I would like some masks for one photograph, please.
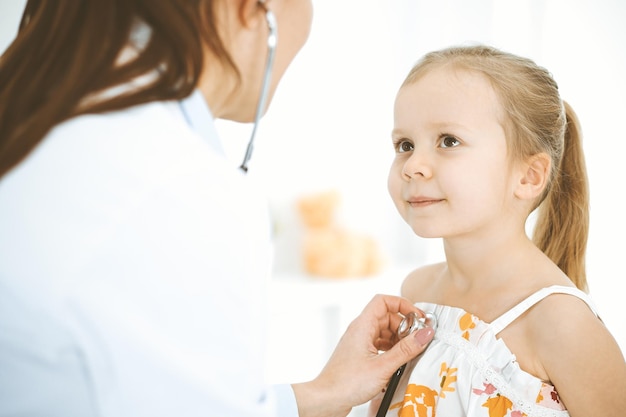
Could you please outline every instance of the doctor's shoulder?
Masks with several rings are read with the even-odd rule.
[[[401,295],[414,303],[421,301],[432,301],[432,297],[434,296],[434,284],[439,280],[446,269],[447,264],[444,262],[440,262],[419,267],[408,274],[401,285]]]

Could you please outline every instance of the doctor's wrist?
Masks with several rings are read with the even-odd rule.
[[[344,404],[337,390],[333,388],[334,384],[319,380],[319,378],[308,382],[291,384],[295,395],[298,408],[299,417],[346,417],[352,409],[352,407]]]

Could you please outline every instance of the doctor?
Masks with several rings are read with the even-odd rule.
[[[110,0],[106,1],[34,0],[27,3],[18,36],[0,59],[0,416],[100,417],[219,416],[343,416],[381,391],[397,368],[420,353],[433,336],[428,328],[398,342],[394,335],[402,314],[419,311],[403,298],[376,295],[349,327],[328,363],[315,380],[283,386],[267,386],[264,379],[264,283],[270,270],[271,252],[267,206],[247,172],[248,153],[240,169],[227,162],[212,120],[217,118],[256,123],[267,107],[281,77],[306,40],[312,22],[311,0]]]

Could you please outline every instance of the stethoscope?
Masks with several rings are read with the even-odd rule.
[[[426,312],[423,318],[416,313],[412,313],[402,318],[397,331],[398,337],[401,339],[411,334],[416,331],[426,327],[430,327],[435,331],[437,327],[437,323],[436,316],[430,312]],[[400,379],[404,372],[407,364],[403,364],[392,376],[388,385],[377,413],[375,417],[384,417],[387,413],[393,397],[399,383]]]
[[[271,76],[271,72],[274,58],[277,41],[277,24],[275,16],[272,11],[267,8],[264,4],[265,0],[260,0],[259,5],[265,9],[265,15],[269,30],[269,33],[267,41],[268,51],[263,79],[260,96],[258,102],[251,136],[248,143],[243,161],[240,167],[244,172],[248,172],[248,163],[252,154],[254,140],[259,121],[265,108],[268,95]]]

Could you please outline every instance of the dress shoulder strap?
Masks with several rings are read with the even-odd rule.
[[[577,297],[585,302],[597,317],[598,315],[597,310],[590,296],[578,288],[555,285],[553,286],[543,288],[532,294],[512,308],[490,323],[490,326],[493,330],[495,334],[499,333],[520,316],[534,305],[548,296],[555,293],[568,294]]]

